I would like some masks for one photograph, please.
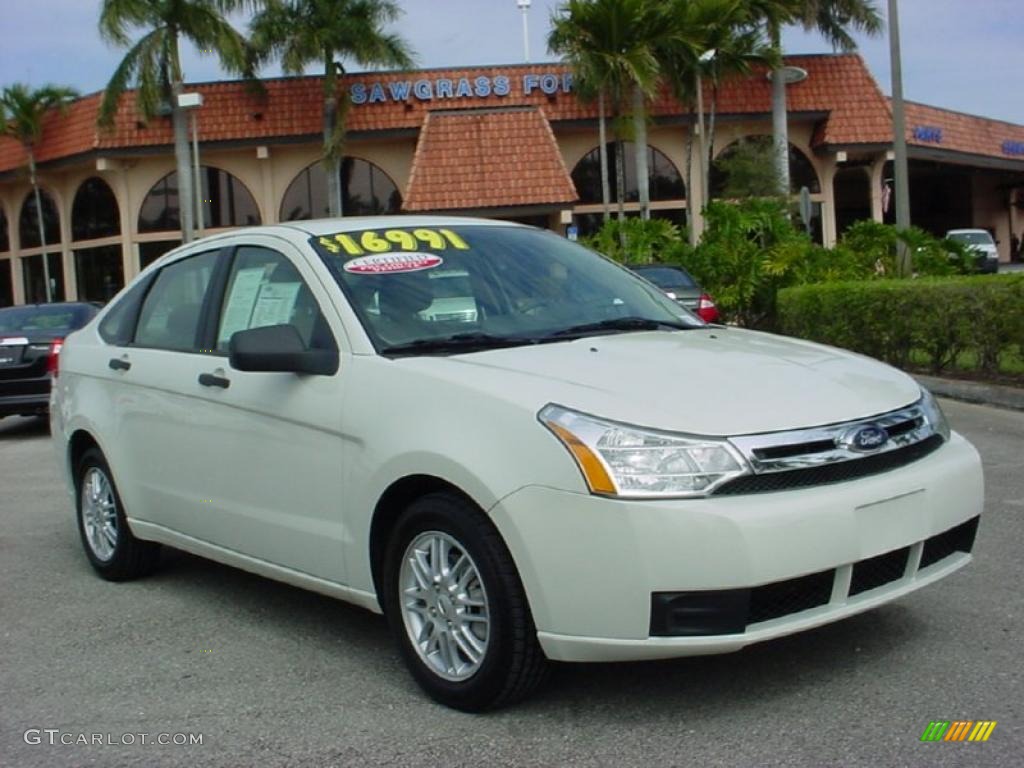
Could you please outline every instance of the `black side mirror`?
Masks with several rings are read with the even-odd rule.
[[[255,328],[234,333],[229,341],[229,364],[239,371],[264,372],[288,372],[321,375],[334,375],[339,368],[339,356],[337,350],[308,350],[295,327],[291,325],[276,325]]]

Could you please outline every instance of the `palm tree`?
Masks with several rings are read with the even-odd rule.
[[[668,84],[677,100],[695,110],[697,117],[687,144],[687,182],[699,187],[706,203],[708,170],[713,152],[713,142],[700,141],[698,157],[702,160],[700,178],[694,179],[693,162],[695,138],[706,136],[709,132],[704,124],[703,83],[709,80],[712,89],[711,132],[714,128],[714,118],[719,84],[728,77],[749,72],[751,64],[764,59],[766,50],[752,18],[747,0],[668,0],[666,23],[674,25],[674,32],[661,36],[657,54]],[[690,226],[691,243],[696,243],[696,228]],[[691,209],[691,217],[697,212]]]
[[[874,0],[750,0],[752,12],[766,23],[770,39],[780,61],[782,56],[781,29],[785,24],[799,23],[808,31],[816,31],[823,35],[835,50],[847,52],[856,50],[857,46],[850,30],[874,36],[881,33],[884,27],[882,19]],[[789,195],[788,138],[785,75],[782,66],[772,70],[772,97],[773,131],[777,172],[781,194]]]
[[[244,37],[231,26],[224,15],[246,4],[243,0],[103,0],[99,23],[100,35],[109,43],[122,47],[130,47],[107,84],[100,107],[98,121],[101,127],[111,127],[122,95],[134,82],[137,87],[136,104],[144,119],[148,120],[169,110],[173,124],[180,213],[183,242],[191,242],[194,232],[194,198],[189,160],[187,114],[178,104],[184,81],[178,42],[183,38],[189,40],[201,51],[215,51],[224,68],[230,72],[250,74],[252,57]],[[136,28],[143,30],[143,36],[133,44],[128,32]]]
[[[655,55],[655,39],[662,29],[655,20],[662,18],[663,4],[658,0],[569,0],[554,17],[548,43],[552,51],[564,55],[574,70],[583,96],[597,94],[599,105],[599,132],[602,184],[606,215],[609,205],[606,187],[608,174],[607,143],[605,138],[606,108],[610,106],[616,145],[616,195],[619,219],[624,216],[625,176],[621,115],[625,109],[627,96],[631,96],[634,104],[633,117],[642,212],[647,204],[647,178],[646,126],[643,102],[655,90],[659,76],[659,62]]]
[[[40,242],[43,249],[42,259],[44,274],[46,303],[52,301],[52,294],[42,204],[36,169],[35,148],[41,138],[44,116],[53,109],[65,114],[77,94],[73,89],[51,85],[33,89],[23,84],[14,84],[0,91],[0,134],[13,138],[22,145],[27,155],[30,180],[33,189]]]
[[[261,59],[278,56],[284,71],[289,74],[301,74],[309,63],[322,63],[324,68],[323,109],[324,166],[327,178],[330,216],[342,216],[342,194],[339,168],[343,147],[348,96],[339,78],[345,71],[340,59],[350,58],[362,66],[379,66],[405,68],[412,66],[412,52],[407,42],[400,36],[383,31],[384,25],[398,18],[401,13],[399,5],[391,0],[264,0],[264,7],[253,19],[250,26],[252,42]]]

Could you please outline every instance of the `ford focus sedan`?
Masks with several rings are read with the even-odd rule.
[[[627,270],[552,233],[509,223],[453,218],[397,217],[328,220],[235,231],[178,248],[147,269],[89,325],[66,340],[52,397],[51,424],[87,558],[100,576],[115,581],[144,576],[156,568],[164,544],[385,613],[412,674],[429,695],[450,706],[473,711],[510,704],[539,685],[549,660],[582,662],[654,659],[725,652],[814,627],[879,606],[951,574],[969,562],[984,496],[977,452],[948,426],[936,401],[905,374],[866,358],[819,345],[706,323]]]

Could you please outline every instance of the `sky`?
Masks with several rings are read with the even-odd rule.
[[[900,0],[899,10],[905,99],[1024,124],[1024,95],[1020,89],[1024,62],[1024,28],[1021,24],[1020,0]],[[0,86],[22,81],[34,86],[50,83],[72,86],[85,94],[103,89],[124,52],[107,46],[96,31],[100,0],[4,0],[0,19]],[[417,66],[425,68],[518,63],[524,60],[522,17],[515,0],[397,0],[405,12],[393,29],[407,39],[414,50]],[[534,0],[528,14],[530,60],[551,61],[556,58],[545,49],[550,16],[562,0]],[[888,39],[886,35],[872,39],[859,38],[860,51],[883,91],[891,93]],[[196,82],[224,78],[214,57],[203,56],[188,45],[183,50],[186,78]],[[787,53],[830,52],[829,46],[819,36],[790,28],[783,37]],[[244,31],[248,17],[238,14],[235,25]],[[262,72],[268,76],[281,74],[273,65]],[[887,0],[876,0],[884,12]]]

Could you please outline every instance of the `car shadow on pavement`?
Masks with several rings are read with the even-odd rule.
[[[577,720],[621,722],[624,711],[642,712],[645,719],[669,720],[714,718],[742,707],[764,707],[766,702],[803,698],[808,706],[816,705],[808,691],[851,681],[874,671],[883,674],[927,626],[911,609],[896,604],[794,636],[762,643],[732,654],[638,663],[553,664],[549,682],[531,698],[508,711],[520,717],[562,720],[568,724]],[[375,669],[395,695],[421,699],[423,705],[445,710],[420,693],[404,669],[383,617],[343,602],[174,550],[165,549],[163,566],[148,582],[175,589],[185,599],[223,605],[238,621],[256,623],[275,632],[302,637],[309,650],[342,656],[361,667]]]
[[[29,437],[49,436],[49,422],[46,416],[36,417],[7,417],[0,420],[0,440],[14,440]]]

